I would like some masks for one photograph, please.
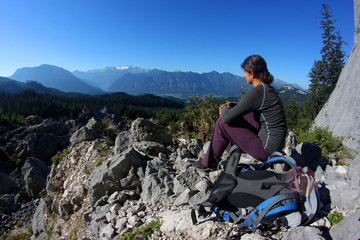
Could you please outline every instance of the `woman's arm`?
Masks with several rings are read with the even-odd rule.
[[[230,123],[237,120],[240,117],[250,112],[252,112],[260,108],[263,101],[264,95],[264,86],[261,84],[256,87],[251,89],[244,95],[242,99],[237,105],[232,108],[225,107],[224,104],[221,110],[221,117],[224,123]]]

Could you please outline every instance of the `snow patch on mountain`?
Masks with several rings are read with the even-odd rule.
[[[116,69],[121,70],[126,70],[130,68],[130,66],[119,66],[121,67],[116,67]]]

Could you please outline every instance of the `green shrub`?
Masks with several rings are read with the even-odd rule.
[[[116,138],[119,133],[120,132],[113,130],[115,129],[106,129],[105,128],[104,133],[106,137],[106,140],[110,142],[113,146],[115,143]]]
[[[52,159],[53,165],[56,166],[57,166],[60,161],[69,153],[67,149],[63,149],[63,151],[59,154],[55,155]]]
[[[77,223],[72,230],[71,230],[67,239],[70,240],[76,240],[78,239],[78,235],[77,234],[79,231],[83,226],[84,225],[82,220],[80,218],[79,220],[78,218]]]
[[[22,220],[20,220],[16,222],[16,226],[19,227],[21,227],[24,223],[24,221]]]
[[[149,149],[142,149],[141,151],[146,155],[151,155],[151,153]]]
[[[26,240],[30,240],[31,236],[33,235],[33,231],[31,226],[27,228],[27,235],[25,239]]]
[[[105,143],[101,142],[96,142],[94,146],[94,149],[98,152],[99,158],[96,160],[95,165],[96,167],[100,166],[104,162],[105,158],[110,152],[110,146]]]
[[[184,119],[185,119],[183,129],[185,132],[186,137],[191,138],[196,138],[200,139],[204,142],[209,140],[213,131],[216,119],[220,116],[218,110],[220,105],[216,101],[211,95],[205,95],[201,98],[197,95],[193,95],[193,100],[196,106],[189,106],[185,108]]]
[[[344,216],[341,213],[335,212],[331,214],[329,214],[327,218],[328,218],[332,225],[332,226],[338,223],[343,220]]]
[[[159,230],[162,224],[159,218],[157,218],[157,219],[150,222],[149,224],[140,226],[139,228],[133,229],[128,232],[127,232],[122,235],[114,239],[119,240],[130,240],[145,239],[149,239],[154,232]]]
[[[328,130],[328,128],[323,128],[317,127],[312,131],[307,131],[301,132],[299,133],[297,138],[298,142],[308,142],[317,144],[322,150],[322,155],[326,157],[329,153],[333,153],[342,152],[344,148],[344,147],[342,143],[343,138],[333,136],[332,134],[333,133]]]
[[[1,240],[30,240],[31,236],[33,235],[32,228],[30,227],[27,228],[27,233],[19,233],[10,235],[4,234],[1,236],[0,237]]]
[[[53,234],[54,227],[54,223],[53,223],[50,228],[51,229],[46,230],[46,233],[49,238],[51,238],[51,237]]]
[[[104,159],[102,158],[98,158],[100,159],[97,159],[95,163],[95,167],[98,167],[102,165],[104,161]]]
[[[6,235],[2,235],[1,238],[1,239],[8,240],[22,240],[26,239],[27,235],[27,233],[17,233],[19,234],[8,235],[10,236]]]
[[[100,157],[103,157],[108,155],[110,150],[110,146],[104,143],[98,142],[96,142],[94,146],[94,149],[98,152]]]
[[[115,123],[110,119],[103,119],[102,121],[103,131],[105,136],[107,140],[110,144],[114,145],[115,143],[116,138],[119,133],[119,130],[116,128],[119,126],[115,126]]]

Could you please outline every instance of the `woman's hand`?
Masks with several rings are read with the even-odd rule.
[[[230,109],[230,102],[228,102],[220,106],[219,110],[219,114],[221,118],[221,112],[223,107],[228,107],[226,108]]]

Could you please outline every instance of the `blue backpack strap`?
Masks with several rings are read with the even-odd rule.
[[[296,210],[297,208],[297,199],[299,198],[299,194],[294,192],[295,193],[290,193],[278,195],[268,199],[263,202],[256,207],[256,211],[252,211],[246,218],[244,222],[239,226],[242,227],[252,226],[252,232],[254,232],[255,231],[257,226],[263,218],[270,216],[277,213],[285,211]],[[270,210],[274,205],[285,200],[289,200],[291,201],[283,206],[280,206],[274,209]]]
[[[238,216],[233,212],[224,210],[219,208],[220,207],[215,207],[214,212],[216,213],[216,217],[221,221],[233,222],[237,220]]]
[[[298,165],[297,164],[295,160],[291,157],[287,155],[283,154],[279,152],[274,152],[262,165],[261,163],[260,169],[266,168],[264,167],[268,165],[266,164],[275,163],[285,163],[289,165],[294,171]]]

